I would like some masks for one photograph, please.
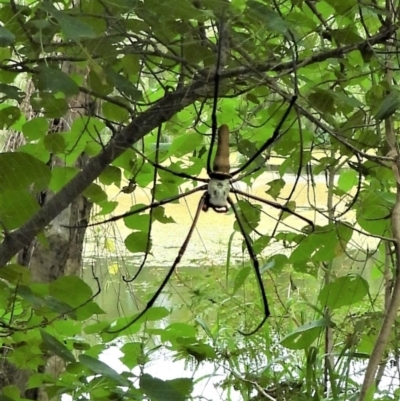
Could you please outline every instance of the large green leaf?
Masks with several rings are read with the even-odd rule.
[[[103,362],[88,355],[83,354],[78,357],[80,363],[86,367],[92,372],[112,380],[119,385],[125,386],[129,386],[130,382],[118,373],[113,369]]]
[[[296,329],[283,338],[281,343],[284,347],[295,350],[306,349],[311,346],[314,342],[327,327],[333,327],[332,323],[328,320],[323,318],[301,326]]]
[[[48,67],[44,65],[38,69],[38,76],[37,74],[38,81],[37,85],[38,89],[42,91],[55,93],[60,92],[64,93],[66,97],[78,94],[79,88],[75,81],[62,71],[58,69]]]
[[[167,381],[152,377],[152,376],[147,374],[143,374],[140,378],[139,385],[145,394],[153,401],[185,401],[189,397],[193,387],[193,383],[191,379],[179,379]]]
[[[29,140],[34,140],[39,139],[45,136],[45,135],[49,129],[49,123],[47,119],[43,117],[37,117],[28,121],[24,124],[22,128],[24,136]]]
[[[34,196],[30,193],[24,190],[18,191],[6,191],[0,192],[0,219],[4,227],[9,230],[16,229],[22,225],[39,210],[39,206]]]
[[[47,350],[62,358],[64,361],[69,362],[75,362],[75,358],[70,350],[61,342],[56,338],[47,332],[41,329],[40,331],[43,341],[43,343]]]
[[[397,90],[393,90],[384,98],[374,116],[376,120],[383,120],[390,117],[390,116],[400,108],[400,94]]]
[[[73,307],[77,307],[81,306],[92,298],[93,294],[91,289],[89,285],[82,281],[79,277],[75,276],[63,276],[50,284],[49,290],[51,295],[57,299],[64,302]]]
[[[337,278],[336,280],[324,286],[320,292],[318,297],[319,303],[323,306],[329,307],[330,309],[334,309],[355,304],[363,300],[368,295],[369,289],[368,282],[360,276],[354,274]]]
[[[46,188],[50,180],[50,171],[48,166],[31,155],[24,153],[16,152],[14,153],[0,153],[0,192],[6,190],[17,190],[26,189],[32,185],[35,192],[41,191]]]
[[[7,47],[13,43],[14,43],[15,39],[15,35],[13,34],[8,30],[2,26],[0,26],[0,47]]]
[[[124,242],[126,247],[130,252],[135,253],[139,253],[146,252],[147,248],[147,244],[149,240],[151,246],[151,240],[148,239],[148,232],[136,231],[128,235]]]
[[[203,141],[202,135],[195,133],[188,134],[183,134],[176,138],[172,143],[167,154],[171,157],[181,157],[189,153],[194,151],[197,147],[201,145]]]
[[[43,2],[41,5],[42,8],[52,14],[57,20],[61,28],[66,39],[78,40],[88,38],[92,38],[96,37],[96,34],[91,27],[91,26],[86,23],[81,21],[79,15],[71,16],[66,12],[57,10],[52,3]]]
[[[16,264],[9,264],[0,268],[0,277],[5,280],[13,284],[26,285],[30,284],[31,278],[31,271],[27,267]]]

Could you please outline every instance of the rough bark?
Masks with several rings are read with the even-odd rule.
[[[18,262],[30,269],[33,282],[42,283],[49,283],[65,275],[75,275],[80,274],[82,265],[84,237],[86,229],[82,228],[76,229],[70,229],[65,226],[74,226],[89,220],[91,204],[84,196],[78,195],[71,204],[53,219],[44,232],[47,243],[41,242],[36,238],[18,254]],[[35,400],[48,401],[48,397],[44,387],[26,390],[26,385],[31,372],[17,368],[8,362],[6,358],[11,349],[3,346],[3,356],[1,365],[0,386],[14,384],[20,389],[22,397]],[[82,93],[70,101],[70,111],[61,119],[54,122],[50,135],[54,132],[61,132],[69,128],[75,119],[87,114],[87,110],[91,109],[87,96]],[[64,370],[64,363],[59,357],[52,355],[44,355],[45,365],[40,367],[40,371],[48,373],[55,378]],[[46,191],[40,195],[40,204],[45,207],[55,195],[51,191]],[[51,168],[65,165],[62,159],[52,156],[48,163]],[[83,168],[89,159],[84,155],[80,155],[75,167]],[[65,66],[69,73],[73,72],[70,66]],[[16,142],[10,140],[10,144]]]

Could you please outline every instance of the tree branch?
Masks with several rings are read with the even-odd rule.
[[[161,124],[171,119],[176,113],[203,97],[211,97],[211,89],[215,81],[215,77],[208,69],[198,70],[198,78],[191,84],[174,92],[167,94],[135,119],[117,135],[113,138],[100,154],[92,158],[83,170],[79,173],[24,225],[11,233],[7,233],[4,240],[0,245],[0,266],[4,265],[21,249],[32,241],[37,234],[41,231],[100,175],[108,165],[132,145]],[[388,38],[395,31],[395,27],[391,27],[384,31],[359,43],[340,47],[327,51],[318,53],[297,63],[298,68],[331,58],[340,57],[354,50],[360,49],[364,46],[377,44]],[[260,72],[285,72],[293,70],[293,62],[277,63],[267,63],[244,66],[228,70],[220,73],[220,80],[232,78],[240,76],[259,77]],[[305,115],[312,121],[319,121],[307,112]],[[323,127],[332,135],[336,137],[335,133],[328,127]],[[301,108],[301,112],[305,113],[305,109]],[[3,66],[2,69],[11,69]]]

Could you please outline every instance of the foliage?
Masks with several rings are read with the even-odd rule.
[[[190,400],[196,380],[190,377],[165,380],[142,371],[154,349],[168,348],[177,359],[190,359],[199,364],[209,361],[228,370],[222,385],[228,398],[235,388],[245,401],[270,396],[279,399],[356,399],[359,385],[353,376],[355,362],[371,357],[389,302],[373,284],[382,281],[389,296],[396,264],[390,218],[397,201],[396,165],[391,171],[399,110],[396,7],[386,2],[284,0],[278,3],[252,0],[217,1],[165,0],[123,1],[83,0],[79,2],[16,2],[12,0],[0,4],[0,127],[4,133],[15,132],[25,143],[14,152],[0,153],[0,220],[2,231],[0,249],[0,324],[6,358],[13,366],[30,370],[29,389],[45,385],[50,398],[67,394],[75,400],[137,399]],[[29,270],[10,259],[35,238],[46,245],[45,227],[81,192],[98,207],[98,222],[116,213],[119,202],[108,195],[114,188],[126,193],[145,190],[153,201],[161,201],[200,186],[184,176],[198,176],[207,168],[215,84],[218,88],[217,118],[231,127],[231,154],[237,156],[236,168],[242,168],[278,127],[293,94],[298,97],[271,149],[258,155],[253,165],[243,168],[243,181],[249,188],[267,171],[266,160],[284,160],[276,164],[277,176],[264,191],[264,198],[288,206],[267,218],[265,208],[247,199],[235,199],[246,232],[252,236],[271,306],[273,318],[255,335],[245,339],[237,334],[238,326],[255,326],[263,312],[248,255],[240,268],[230,266],[232,248],[227,253],[225,292],[215,287],[215,278],[202,277],[189,306],[196,320],[158,326],[170,311],[158,305],[130,326],[135,314],[107,320],[95,297],[102,291],[100,283],[94,291],[78,277],[62,277],[48,284],[32,283]],[[151,212],[134,213],[123,220],[131,232],[123,239],[128,254],[151,254],[154,246],[149,233],[156,222],[174,228],[174,219],[162,205]],[[79,117],[64,132],[51,132],[52,124],[74,110],[73,99],[84,93],[96,107]],[[98,357],[118,341],[123,341],[121,360],[127,368],[120,374]],[[285,297],[278,289],[283,276],[290,280],[293,288],[302,280],[310,280],[318,292],[312,294],[299,285],[298,296]],[[66,368],[56,380],[41,369],[50,354],[65,362]],[[384,356],[385,362],[398,353],[398,324],[396,320]],[[301,176],[306,180],[307,208],[302,210],[294,195]],[[397,396],[391,389],[369,387],[369,398],[390,400]],[[1,398],[20,400],[19,389],[5,385]],[[316,224],[313,230],[288,212],[307,213]],[[55,197],[42,209],[36,199],[46,190],[54,191]],[[315,194],[315,184],[325,177],[327,192],[323,202]],[[91,158],[87,166],[79,170],[74,163],[83,152]],[[48,163],[51,156],[58,156],[66,165],[51,169]],[[214,73],[219,49],[221,66],[219,77]],[[229,46],[221,48],[225,23]],[[33,83],[33,93],[25,96],[26,82]],[[85,73],[77,74],[64,65],[79,67]],[[239,226],[234,224],[231,237],[238,236]],[[131,211],[140,210],[147,205],[134,204]],[[157,159],[165,169],[153,165]],[[325,343],[326,333],[332,341]]]

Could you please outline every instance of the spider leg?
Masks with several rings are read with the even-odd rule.
[[[231,188],[231,192],[237,194],[241,195],[243,196],[271,206],[275,208],[291,214],[297,217],[305,222],[311,226],[312,230],[314,230],[314,224],[312,221],[296,212],[291,210],[291,209],[284,205],[281,205],[280,203],[269,200],[264,199],[260,197],[244,192],[235,188]]]
[[[205,192],[200,199],[193,221],[185,240],[181,247],[177,256],[173,264],[159,287],[152,297],[148,302],[143,310],[131,321],[121,328],[116,331],[108,330],[107,333],[115,333],[124,330],[129,327],[140,319],[154,304],[158,297],[162,292],[173,273],[175,269],[181,260],[185,252],[194,230],[201,212],[206,202],[207,192]]]
[[[240,167],[240,168],[230,174],[232,177],[236,175],[245,169],[263,152],[276,140],[278,136],[283,125],[287,118],[297,99],[297,95],[293,95],[291,99],[288,107],[283,116],[281,120],[275,129],[272,135],[257,152]]]
[[[264,316],[260,323],[249,333],[245,333],[239,330],[239,333],[245,336],[250,336],[256,333],[264,324],[270,315],[270,311],[264,285],[263,284],[258,261],[257,257],[252,247],[251,240],[244,228],[244,227],[234,203],[230,197],[228,197],[227,201],[230,205],[234,213],[239,226],[241,232],[245,241],[246,247],[250,256],[252,263],[261,294],[262,301],[264,310]]]
[[[92,223],[88,225],[82,226],[65,226],[68,228],[80,228],[97,226],[103,224],[116,221],[129,216],[140,213],[146,210],[167,204],[174,201],[185,197],[197,192],[208,189],[206,184],[188,191],[182,194],[167,198],[161,200],[139,208],[135,210],[124,213],[99,222]]]

